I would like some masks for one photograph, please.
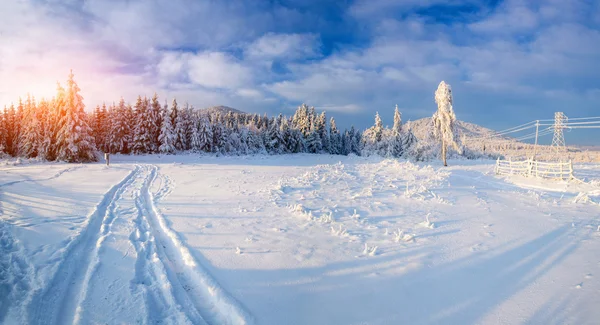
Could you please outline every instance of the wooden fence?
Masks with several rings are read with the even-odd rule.
[[[519,175],[529,177],[533,177],[549,179],[564,180],[574,180],[572,161],[564,162],[543,162],[537,161],[532,158],[522,161],[502,160],[498,159],[496,163],[495,172],[498,175]]]

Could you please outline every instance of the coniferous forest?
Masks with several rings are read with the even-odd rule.
[[[317,112],[303,103],[290,118],[284,115],[272,116],[242,113],[198,110],[187,104],[179,104],[176,99],[162,104],[156,94],[151,98],[139,96],[133,105],[123,99],[110,105],[97,106],[92,112],[86,112],[80,90],[71,71],[65,87],[58,84],[55,98],[36,100],[31,94],[6,107],[0,114],[0,152],[13,157],[36,158],[49,161],[86,162],[97,161],[101,152],[128,154],[173,154],[181,152],[203,152],[230,155],[308,153],[324,153],[340,155],[379,155],[389,157],[408,157],[415,154],[417,140],[409,128],[403,127],[400,113],[396,107],[393,128],[385,128],[378,113],[372,127],[363,131],[353,128],[338,130],[333,116],[328,120],[325,112]]]

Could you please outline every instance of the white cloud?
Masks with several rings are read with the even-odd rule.
[[[510,0],[503,3],[496,11],[496,12],[486,19],[469,25],[472,30],[479,32],[502,34],[506,34],[514,32],[520,32],[531,31],[540,25],[539,15],[521,1]]]
[[[250,70],[238,62],[232,57],[224,53],[218,52],[210,52],[208,53],[200,53],[195,55],[191,54],[186,56],[187,61],[188,73],[190,80],[195,83],[207,87],[232,89],[247,84],[251,79],[251,75]]]
[[[246,55],[251,58],[262,59],[268,59],[281,58],[287,60],[292,60],[306,58],[311,58],[319,55],[319,39],[317,35],[311,34],[279,34],[269,33],[259,38],[249,45],[245,51]]]

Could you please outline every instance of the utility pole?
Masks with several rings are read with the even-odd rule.
[[[537,151],[538,142],[539,120],[536,120],[536,134],[535,139],[534,154],[534,158],[536,157]]]
[[[566,148],[563,131],[565,127],[566,122],[567,118],[563,112],[555,112],[555,119],[553,128],[554,130],[554,134],[552,142],[552,146],[554,147],[556,153],[563,152]]]

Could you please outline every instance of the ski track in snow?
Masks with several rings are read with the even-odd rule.
[[[127,310],[137,310],[146,316],[145,323],[188,324],[252,324],[252,318],[198,263],[176,233],[168,225],[155,203],[173,190],[173,181],[163,176],[155,195],[151,189],[158,177],[158,167],[145,165],[136,167],[123,180],[109,190],[88,218],[87,224],[77,237],[65,248],[63,257],[54,275],[44,287],[34,292],[28,305],[28,322],[32,324],[85,324],[94,322],[93,312],[98,312],[92,300],[96,297],[95,290],[104,290],[105,299],[119,300],[105,304]],[[127,276],[128,272],[116,273],[109,265],[111,251],[105,245],[120,247],[127,246],[127,251],[123,258],[129,254],[129,245],[134,247],[135,259],[128,286],[121,286],[111,293],[118,277]],[[131,219],[119,221],[121,225],[129,225],[129,234],[123,239],[121,228],[113,232],[113,226],[118,218]],[[131,192],[133,201],[128,203],[123,194]],[[144,306],[135,305],[140,300],[131,298],[143,296]],[[113,279],[104,286],[100,279]],[[108,315],[101,315],[111,320],[111,311],[107,310]],[[120,206],[127,203],[133,206]]]
[[[140,204],[142,208],[148,214],[148,222],[156,241],[156,255],[164,267],[175,297],[183,308],[189,312],[187,314],[196,325],[201,320],[209,324],[251,324],[252,320],[249,314],[240,306],[238,302],[222,289],[218,283],[196,261],[189,250],[178,237],[177,233],[172,230],[154,203],[155,198],[149,189],[157,177],[157,167],[152,165],[149,177],[141,189]],[[196,314],[200,315],[199,319]]]
[[[110,209],[116,198],[131,181],[139,171],[137,167],[119,183],[111,188],[96,207],[88,219],[87,224],[78,237],[69,243],[62,261],[54,275],[45,288],[35,294],[30,305],[29,323],[34,324],[65,324],[72,323],[77,310],[77,303],[85,293],[86,281],[89,277],[90,268],[94,263],[94,255],[98,252],[97,241],[101,239],[102,227],[114,217],[109,215]]]

